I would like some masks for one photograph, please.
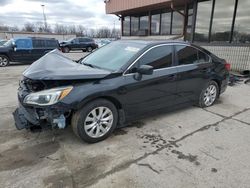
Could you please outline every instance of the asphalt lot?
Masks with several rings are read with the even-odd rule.
[[[56,187],[96,187],[100,188],[135,187],[173,187],[177,188],[212,187],[250,187],[250,181],[250,92],[250,85],[239,84],[233,87],[229,87],[214,106],[206,109],[201,109],[193,106],[172,112],[151,117],[132,123],[128,127],[117,130],[105,141],[95,144],[87,144],[80,141],[73,133],[70,127],[64,130],[45,131],[40,133],[32,133],[25,130],[17,131],[14,125],[12,114],[17,105],[16,93],[21,73],[29,65],[15,65],[0,69],[0,106],[2,114],[0,124],[0,187],[25,187],[47,188]],[[67,56],[78,60],[84,53],[71,53]]]

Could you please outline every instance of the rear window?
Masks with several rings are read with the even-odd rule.
[[[55,40],[46,40],[46,46],[52,48],[57,48],[58,46],[58,42]]]

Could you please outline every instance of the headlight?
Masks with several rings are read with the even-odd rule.
[[[46,90],[45,90],[38,92],[32,93],[28,95],[24,98],[24,103],[29,104],[34,104],[38,105],[43,106],[51,105],[56,103],[60,100],[67,96],[73,88],[74,87],[70,86],[68,87],[63,87]]]

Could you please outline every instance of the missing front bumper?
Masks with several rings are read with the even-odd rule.
[[[40,113],[37,113],[37,110],[34,108],[31,109],[27,108],[24,107],[20,104],[18,108],[13,112],[13,116],[15,121],[15,125],[18,130],[25,129],[30,129],[36,127],[44,128],[47,127],[57,128],[62,129],[66,127],[66,119],[63,113],[59,113],[55,111],[47,109],[44,109],[40,110]]]

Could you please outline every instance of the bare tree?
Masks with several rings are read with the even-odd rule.
[[[78,25],[76,29],[76,34],[80,36],[86,36],[87,34],[87,30],[84,26],[80,25]]]
[[[68,34],[68,31],[67,26],[62,25],[60,24],[56,24],[54,28],[54,32],[58,34]]]
[[[76,34],[76,26],[75,25],[72,25],[68,26],[67,30],[68,28],[68,33],[71,34]]]
[[[96,30],[96,37],[99,38],[110,38],[111,36],[111,30],[110,29],[106,27],[102,27],[102,28]]]
[[[87,36],[92,37],[92,38],[96,37],[96,30],[91,28],[87,30]]]
[[[30,32],[34,32],[35,30],[35,25],[32,23],[28,22],[24,24],[23,31]]]

